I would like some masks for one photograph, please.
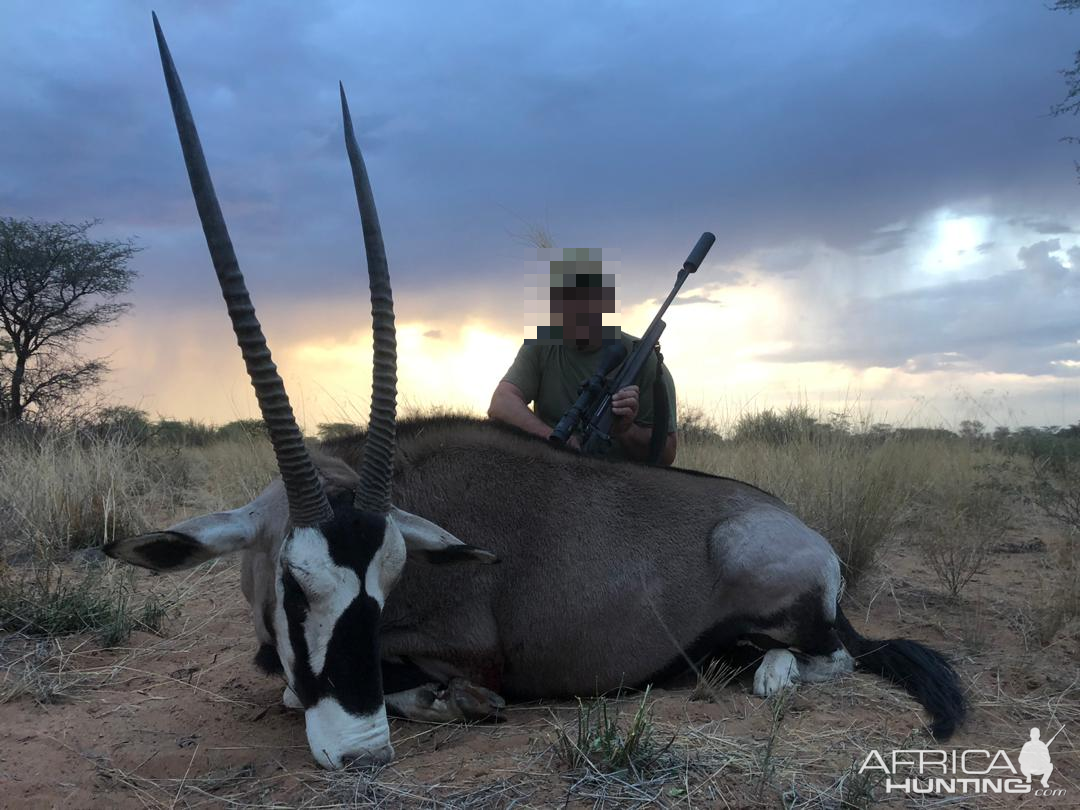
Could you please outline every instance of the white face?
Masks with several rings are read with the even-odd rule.
[[[347,509],[335,509],[335,520],[321,528],[296,528],[282,545],[276,567],[275,635],[279,656],[290,687],[304,707],[307,737],[313,756],[323,767],[340,768],[352,761],[384,763],[393,757],[383,699],[378,639],[379,617],[387,595],[402,573],[406,556],[405,540],[393,519]]]

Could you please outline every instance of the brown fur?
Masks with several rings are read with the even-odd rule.
[[[811,592],[834,604],[840,587],[837,557],[822,538],[799,522],[778,499],[749,485],[729,479],[577,456],[486,421],[442,417],[399,423],[394,492],[394,505],[437,523],[467,543],[495,552],[503,562],[494,566],[410,564],[385,603],[381,639],[384,658],[407,658],[441,681],[457,675],[517,698],[589,693],[640,683],[679,660],[681,653],[722,627],[730,633],[770,630],[781,639],[793,629],[783,610]],[[269,640],[259,618],[273,593],[272,564],[286,527],[268,532],[245,554],[245,580],[261,641]],[[316,459],[330,493],[353,487],[364,436],[329,442]],[[760,515],[771,528],[757,534],[753,528]]]

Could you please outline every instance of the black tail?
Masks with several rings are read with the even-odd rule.
[[[866,639],[858,634],[838,606],[835,626],[841,641],[856,660],[857,665],[882,676],[901,686],[919,702],[933,717],[931,730],[935,738],[946,741],[966,717],[966,703],[956,672],[942,654],[919,643],[906,639],[893,639],[881,641]]]

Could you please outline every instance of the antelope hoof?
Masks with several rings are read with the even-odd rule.
[[[767,651],[761,663],[755,673],[753,691],[756,696],[771,697],[787,689],[792,688],[799,676],[799,669],[794,655],[788,649],[774,649]]]
[[[500,696],[492,691],[461,678],[453,678],[443,694],[449,703],[457,708],[464,719],[483,719],[498,715],[506,706],[505,700]]]

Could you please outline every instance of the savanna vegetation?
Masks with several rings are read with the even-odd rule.
[[[273,458],[260,423],[241,421],[218,427],[151,417],[133,408],[108,408],[76,427],[10,426],[0,435],[0,735],[40,710],[91,725],[92,707],[105,700],[119,715],[137,717],[145,701],[161,699],[232,715],[232,728],[265,729],[264,748],[294,746],[282,766],[243,747],[181,752],[158,767],[136,768],[129,758],[100,749],[71,753],[84,764],[84,790],[109,790],[110,804],[190,806],[205,805],[503,806],[570,799],[584,806],[704,805],[868,808],[887,798],[879,782],[857,771],[859,751],[908,741],[920,715],[899,691],[866,676],[809,688],[766,704],[749,697],[741,665],[719,662],[681,686],[573,703],[511,708],[506,723],[453,728],[394,723],[399,760],[378,772],[320,774],[308,766],[300,724],[277,707],[277,682],[255,673],[249,659],[254,649],[234,560],[213,561],[185,575],[156,576],[115,565],[97,551],[104,542],[249,500],[274,474]],[[931,643],[956,660],[975,709],[967,732],[981,746],[1019,746],[1016,729],[1080,719],[1076,665],[1080,627],[1080,426],[989,431],[975,421],[956,429],[896,428],[868,420],[793,407],[746,414],[724,425],[699,412],[683,413],[678,465],[747,481],[775,493],[834,544],[844,563],[850,615],[873,636],[906,635]],[[329,440],[356,428],[339,423],[320,426],[319,436]],[[192,718],[188,734],[211,745]]]

